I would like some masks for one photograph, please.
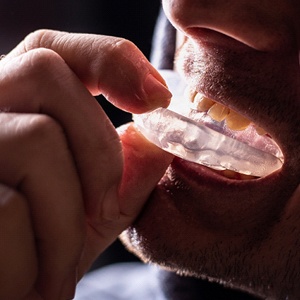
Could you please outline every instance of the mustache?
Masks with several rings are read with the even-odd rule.
[[[299,85],[295,80],[299,80],[299,69],[290,69],[285,60],[277,54],[270,55],[270,54],[253,50],[239,52],[223,48],[207,48],[189,41],[187,41],[176,51],[175,60],[175,64],[178,71],[195,90],[230,108],[236,109],[254,122],[263,122],[263,124],[288,123],[292,126],[299,126],[300,119],[299,114],[299,97],[297,89]],[[296,138],[300,139],[300,135]]]

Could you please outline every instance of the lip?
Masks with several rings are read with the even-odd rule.
[[[237,189],[241,192],[244,192],[255,189],[259,186],[263,186],[263,188],[268,188],[268,186],[272,186],[277,184],[284,175],[286,171],[284,168],[273,173],[265,177],[253,179],[245,180],[240,180],[236,179],[228,178],[220,174],[214,170],[204,166],[175,157],[172,163],[172,169],[176,172],[177,178],[185,182],[190,186],[193,191],[197,191],[200,186],[206,186],[208,189],[217,187],[220,190],[226,190],[228,193],[233,192]],[[235,201],[237,199],[231,199]]]
[[[222,48],[220,47],[226,48],[237,51],[249,52],[250,51],[255,50],[255,48],[250,46],[246,43],[243,41],[239,41],[220,32],[215,31],[207,28],[193,27],[191,27],[186,29],[186,35],[189,37],[193,38],[195,40],[203,46],[208,48],[210,44],[214,47]]]
[[[186,216],[188,220],[193,226],[211,231],[237,235],[244,235],[246,232],[255,230],[259,228],[267,228],[278,219],[295,187],[291,182],[288,190],[285,181],[287,170],[284,168],[269,175],[263,178],[248,180],[236,180],[227,178],[206,167],[177,158],[175,158],[161,182],[157,190],[152,197],[154,199],[164,199],[168,207],[174,206],[172,210],[178,211],[182,216]]]

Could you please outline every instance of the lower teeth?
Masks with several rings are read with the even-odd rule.
[[[257,134],[257,138],[253,140],[253,132],[250,134],[243,135],[243,141],[236,140],[241,133],[236,134],[227,129],[224,124],[208,119],[206,115],[199,115],[185,106],[185,108],[181,107],[184,88],[178,75],[173,71],[161,71],[161,72],[174,96],[169,109],[159,108],[149,113],[134,116],[135,123],[143,135],[153,143],[165,150],[173,154],[186,160],[204,165],[216,170],[229,170],[243,174],[259,177],[265,176],[281,168],[283,163],[281,159],[282,155],[280,150],[273,140],[266,137],[262,138]],[[260,149],[254,148],[250,143],[259,145]]]

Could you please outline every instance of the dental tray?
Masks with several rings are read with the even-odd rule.
[[[184,92],[186,85],[175,71],[167,70],[159,70],[166,81],[169,88],[173,95],[169,108],[159,108],[151,112],[133,116],[136,126],[147,139],[166,151],[186,160],[206,166],[218,170],[231,170],[243,174],[259,177],[265,176],[281,168],[283,163],[282,153],[276,143],[269,136],[260,136],[251,124],[241,135],[241,132],[228,129],[224,121],[218,122],[212,119],[205,113],[200,113],[196,111],[188,105],[184,98]]]

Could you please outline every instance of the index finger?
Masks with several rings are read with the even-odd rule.
[[[153,109],[159,106],[168,106],[171,94],[166,87],[166,83],[159,73],[149,62],[139,49],[132,43],[126,39],[100,35],[86,34],[72,34],[63,32],[44,30],[39,30],[27,36],[5,59],[15,57],[34,49],[45,48],[52,50],[61,56],[93,95],[97,95],[101,93],[110,101],[120,108],[134,113],[138,113]]]

